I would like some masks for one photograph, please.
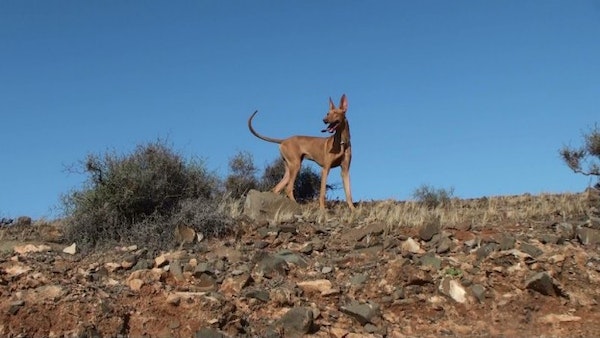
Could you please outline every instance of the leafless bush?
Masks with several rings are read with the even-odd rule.
[[[256,178],[256,172],[257,170],[254,164],[253,158],[251,154],[247,152],[239,152],[229,160],[229,167],[230,173],[225,180],[225,189],[232,198],[239,198],[245,195],[249,190],[258,188],[258,181]]]
[[[583,134],[584,142],[583,146],[576,148],[565,146],[559,150],[559,154],[568,167],[576,173],[579,173],[588,176],[596,176],[600,177],[600,130],[597,124],[591,130]]]
[[[413,192],[413,196],[416,200],[429,208],[436,208],[436,207],[449,205],[454,193],[454,188],[444,189],[446,188],[435,188],[431,186],[427,185],[422,185]]]

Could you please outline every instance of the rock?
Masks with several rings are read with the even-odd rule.
[[[306,243],[300,247],[299,252],[304,254],[309,255],[313,252],[314,248],[313,249],[313,244],[309,242],[310,243]]]
[[[208,328],[204,328],[199,330],[194,334],[194,338],[228,338],[229,336],[216,329]]]
[[[121,267],[124,269],[128,270],[136,266],[138,261],[136,256],[133,254],[128,254],[123,260],[121,263]]]
[[[284,250],[279,252],[274,256],[283,258],[288,264],[291,264],[304,268],[308,266],[308,264],[307,260],[303,258],[303,257],[288,250]]]
[[[564,241],[565,240],[561,237],[553,234],[541,234],[539,237],[539,241],[544,244],[562,244]]]
[[[428,241],[432,239],[434,235],[438,234],[440,232],[441,226],[439,222],[435,222],[431,221],[426,223],[422,226],[420,227],[419,232],[419,237],[424,241]]]
[[[197,263],[196,267],[194,269],[194,274],[211,273],[212,275],[213,271],[210,268],[208,262],[199,262],[201,263]]]
[[[409,266],[404,267],[406,268],[402,271],[406,274],[405,277],[407,280],[406,286],[413,285],[421,286],[433,283],[433,279],[432,275],[428,272],[414,266]]]
[[[246,197],[243,210],[243,214],[247,216],[251,219],[258,222],[264,221],[273,222],[290,222],[295,219],[294,215],[301,213],[301,209],[299,205],[285,196],[276,194],[271,192],[260,192],[256,190],[250,190]]]
[[[555,227],[556,234],[560,237],[567,239],[571,239],[575,237],[575,227],[570,223],[565,222],[561,222],[554,225]]]
[[[524,252],[534,258],[538,257],[543,254],[543,250],[531,244],[527,243],[521,243],[519,247],[520,251]]]
[[[578,227],[576,230],[576,235],[582,245],[591,245],[600,244],[600,230],[584,227]]]
[[[293,297],[294,293],[291,289],[284,287],[280,287],[273,289],[270,293],[270,298],[275,305],[279,307],[281,307],[288,306],[293,304]]]
[[[66,254],[74,255],[77,251],[76,247],[76,243],[73,243],[73,244],[63,249],[63,253],[68,253]]]
[[[136,292],[140,291],[142,286],[144,285],[144,281],[138,278],[131,278],[133,279],[128,279],[126,282],[129,287],[131,290]]]
[[[25,302],[36,303],[42,303],[46,301],[56,301],[60,299],[67,292],[62,286],[56,285],[43,285],[45,286],[40,286],[32,290],[28,291],[25,297]]]
[[[332,272],[333,270],[333,268],[329,266],[326,266],[321,269],[321,273],[326,274],[328,274]]]
[[[349,337],[347,336],[351,333],[348,330],[340,327],[331,327],[329,330],[330,337],[333,338],[342,338]]]
[[[167,297],[166,302],[171,305],[176,306],[177,306],[180,304],[181,300],[181,296],[176,294],[169,294]]]
[[[272,278],[277,275],[286,275],[289,267],[285,259],[280,256],[273,256],[266,254],[259,260],[254,269],[254,273],[260,276],[263,276],[268,278]]]
[[[226,278],[221,285],[219,291],[223,294],[229,296],[238,295],[244,287],[245,287],[250,283],[252,279],[248,273],[243,273],[236,276]]]
[[[300,289],[307,293],[319,293],[322,295],[326,294],[332,290],[332,284],[330,280],[324,279],[320,279],[318,280],[298,282],[297,285]]]
[[[465,239],[464,244],[467,248],[472,249],[478,245],[479,245],[480,239],[478,238],[472,238],[467,240],[466,241]]]
[[[424,251],[416,241],[410,237],[401,244],[401,248],[402,252],[405,252],[409,253],[416,254],[424,253]]]
[[[316,239],[311,243],[312,245],[313,251],[321,252],[327,249],[324,242],[318,239]]]
[[[405,299],[406,297],[405,291],[404,288],[400,287],[401,288],[396,289],[392,294],[393,299],[397,300],[400,299]]]
[[[360,241],[369,235],[373,236],[377,236],[381,235],[384,231],[386,226],[382,223],[371,223],[359,228],[352,228],[348,229],[342,234],[341,239],[344,243],[345,242],[353,244]]]
[[[499,250],[503,251],[510,250],[515,248],[516,239],[512,236],[507,234],[505,234],[501,237],[499,245]]]
[[[436,257],[434,253],[426,253],[426,254],[421,257],[420,256],[419,262],[424,266],[430,266],[434,268],[435,270],[439,270],[441,267],[441,259],[437,257]]]
[[[442,294],[447,296],[459,303],[463,303],[467,302],[467,292],[463,286],[457,281],[449,277],[445,277],[441,282],[438,289]]]
[[[285,223],[287,224],[280,224],[278,227],[280,233],[284,233],[297,234],[298,230],[296,225],[295,224],[291,224]]]
[[[454,244],[452,240],[452,239],[447,236],[445,236],[441,238],[436,247],[436,253],[441,254],[442,254],[446,253],[450,251]]]
[[[458,223],[450,224],[446,227],[449,229],[452,229],[462,231],[470,231],[472,227],[472,223],[470,222],[462,222]]]
[[[372,323],[375,317],[379,316],[380,312],[379,305],[375,303],[366,303],[358,304],[360,303],[355,303],[350,305],[341,307],[340,310],[344,313],[357,320],[361,325],[365,325],[368,323]]]
[[[479,260],[481,260],[485,258],[491,253],[499,248],[499,245],[496,243],[487,243],[476,250],[476,255]]]
[[[196,233],[194,229],[190,227],[180,224],[175,227],[174,232],[174,237],[175,239],[181,246],[185,244],[192,243],[196,240]]]
[[[128,276],[126,280],[127,282],[134,279],[139,279],[143,281],[148,283],[161,282],[165,280],[167,273],[163,269],[157,268],[146,270],[138,270],[134,271]]]
[[[40,245],[26,244],[24,245],[19,245],[14,247],[13,250],[17,253],[23,255],[29,253],[33,253],[46,252],[51,251],[51,247],[47,245]]]
[[[356,274],[352,276],[349,281],[352,286],[358,286],[364,284],[368,279],[368,275],[366,274]]]
[[[121,264],[119,263],[112,262],[108,262],[103,265],[107,272],[112,273],[122,268]]]
[[[168,264],[169,262],[168,255],[164,253],[154,259],[154,266],[158,268],[162,267]]]
[[[254,290],[246,292],[245,297],[250,298],[257,299],[265,303],[269,302],[270,298],[270,293],[264,290]]]
[[[183,270],[181,262],[179,260],[175,260],[169,264],[169,271],[176,279],[180,281],[184,279],[183,274]]]
[[[203,292],[213,291],[217,289],[217,282],[213,276],[207,273],[203,273],[199,274],[194,274],[195,280],[195,284],[199,291],[205,291]]]
[[[372,324],[368,323],[364,326],[364,330],[368,333],[373,334],[377,332],[378,330],[377,326],[376,326]]]
[[[18,263],[13,263],[12,265],[8,267],[3,269],[4,273],[5,273],[9,276],[14,277],[22,275],[30,271],[31,267]]]
[[[547,314],[539,319],[540,324],[541,323],[548,324],[557,324],[563,322],[573,322],[580,321],[582,318],[578,316],[568,315],[570,314]]]
[[[590,228],[596,229],[600,229],[600,217],[591,216],[590,215],[588,219],[585,223],[586,226]],[[596,205],[600,206],[600,202]]]
[[[133,271],[150,269],[153,267],[154,263],[152,260],[148,259],[140,259],[142,260],[138,260],[132,269]]]
[[[546,272],[541,272],[536,274],[531,277],[525,282],[526,288],[540,293],[544,295],[556,297],[559,296],[566,296],[556,281]]]
[[[12,315],[16,315],[20,309],[24,306],[25,302],[22,300],[16,300],[18,301],[11,302],[8,311],[7,309],[7,314]]]
[[[306,307],[297,307],[291,309],[283,315],[278,324],[282,327],[283,331],[285,337],[301,337],[306,334],[310,333],[313,327],[313,309]]]
[[[483,302],[485,298],[485,295],[486,291],[485,287],[480,284],[474,284],[469,287],[469,288],[475,297],[479,302]]]
[[[241,261],[243,256],[241,252],[238,250],[229,246],[219,246],[210,251],[206,256],[208,260],[215,260],[222,261],[224,260],[229,263],[235,264]]]

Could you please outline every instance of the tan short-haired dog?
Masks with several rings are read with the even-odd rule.
[[[354,211],[354,206],[351,195],[349,171],[351,162],[351,148],[349,124],[346,115],[348,104],[345,93],[341,98],[339,108],[329,98],[330,108],[323,121],[327,126],[322,132],[334,133],[328,138],[305,136],[294,136],[284,139],[277,139],[261,135],[255,131],[252,125],[252,120],[258,111],[253,112],[248,121],[248,126],[252,134],[261,139],[270,142],[280,144],[280,151],[285,163],[285,174],[281,181],[274,187],[273,191],[278,194],[285,187],[286,196],[295,201],[293,193],[294,184],[304,158],[314,161],[322,167],[319,202],[321,210],[325,208],[325,200],[326,182],[330,169],[340,166],[344,189],[348,206]]]

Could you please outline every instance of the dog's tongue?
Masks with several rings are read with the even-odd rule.
[[[332,123],[328,125],[326,129],[321,130],[321,132],[325,132],[334,133],[335,131],[335,127],[336,129],[337,124]]]

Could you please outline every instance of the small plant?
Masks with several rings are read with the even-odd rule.
[[[462,272],[460,269],[453,267],[449,267],[445,270],[445,274],[452,277],[458,277],[462,276],[463,273]]]
[[[433,209],[437,207],[449,205],[454,193],[454,188],[447,189],[441,188],[435,188],[431,186],[427,185],[422,185],[414,191],[412,195],[418,202],[423,204],[429,208]]]
[[[588,176],[597,176],[600,180],[600,128],[596,124],[591,130],[583,134],[584,141],[584,145],[578,148],[572,148],[565,146],[559,150],[559,154],[568,167],[576,173],[582,174]]]

